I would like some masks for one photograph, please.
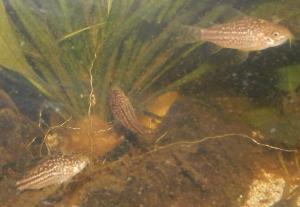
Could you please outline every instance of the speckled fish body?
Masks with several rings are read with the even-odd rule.
[[[248,17],[241,18],[242,19],[223,24],[215,25],[211,27],[202,29],[198,32],[201,40],[211,42],[215,44],[224,48],[229,48],[236,49],[244,51],[256,51],[280,45],[284,43],[288,40],[291,40],[293,36],[289,30],[282,26],[265,20],[256,18]]]
[[[151,133],[151,130],[141,125],[139,121],[138,120],[133,107],[130,101],[123,91],[121,89],[114,87],[115,88],[111,88],[109,95],[109,102],[111,111],[114,118],[122,124],[122,126],[134,133],[142,135]]]
[[[88,157],[81,155],[66,155],[56,156],[46,160],[41,163],[28,172],[21,180],[17,181],[16,185],[18,189],[22,191],[29,189],[39,189],[55,184],[60,184],[69,180],[74,176],[80,172],[86,167],[89,162]]]

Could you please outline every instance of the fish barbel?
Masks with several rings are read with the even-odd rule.
[[[82,155],[74,154],[72,155],[62,155],[53,157],[44,161],[35,167],[31,170],[20,180],[16,182],[17,189],[21,191],[29,189],[39,189],[55,184],[60,184],[69,180],[74,176],[80,172],[86,167],[89,162],[89,158]]]
[[[187,28],[190,28],[190,33],[195,36],[200,41],[204,41],[211,42],[215,44],[224,48],[228,48],[240,50],[245,51],[257,51],[265,49],[272,47],[278,46],[293,38],[292,33],[286,28],[278,24],[273,23],[263,19],[248,17],[243,17],[241,19],[226,23],[222,24],[218,24],[207,28],[198,28],[193,26],[191,27],[187,26]]]

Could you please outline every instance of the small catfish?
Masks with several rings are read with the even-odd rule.
[[[128,130],[136,134],[142,135],[151,134],[152,130],[143,126],[139,121],[135,113],[135,111],[129,99],[122,90],[116,87],[112,87],[110,90],[109,95],[109,103],[112,114],[114,119],[121,123],[123,127],[124,127]]]
[[[266,49],[271,47],[275,47],[292,40],[293,36],[291,32],[286,28],[280,25],[261,19],[249,17],[245,17],[227,23],[215,25],[207,28],[201,28],[193,26],[184,26],[187,30],[187,35],[192,35],[194,40],[211,42],[223,48],[229,48],[247,52],[254,51],[258,51]]]
[[[89,158],[86,156],[78,154],[74,154],[70,155],[58,155],[45,160],[26,173],[26,174],[23,178],[16,182],[17,189],[21,191],[31,189],[39,189],[47,187],[51,185],[57,184],[61,184],[69,180],[76,175],[82,171],[90,162]]]

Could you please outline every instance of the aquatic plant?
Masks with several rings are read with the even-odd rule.
[[[0,4],[0,45],[4,51],[0,56],[0,65],[24,76],[42,93],[46,96],[63,120],[52,124],[59,124],[48,129],[44,138],[47,148],[55,148],[60,135],[63,140],[59,150],[69,153],[89,150],[97,156],[105,154],[123,141],[119,134],[111,128],[107,99],[108,92],[111,85],[118,85],[136,106],[143,106],[160,95],[179,88],[194,81],[200,81],[204,74],[216,69],[226,69],[245,60],[235,51],[214,48],[209,44],[199,42],[182,45],[177,37],[181,35],[177,29],[181,24],[196,25],[203,27],[232,18],[232,11],[240,5],[240,1],[230,0],[226,6],[218,0],[165,0],[159,1],[155,0],[57,0],[53,1],[41,0],[2,0]],[[140,156],[134,156],[133,162],[141,160],[141,164],[134,168],[130,165],[125,168],[117,163],[126,162],[127,156],[111,165],[98,165],[92,167],[93,171],[82,181],[70,188],[71,193],[66,193],[61,196],[63,200],[70,198],[76,206],[90,194],[97,191],[106,196],[100,189],[105,185],[105,191],[110,190],[106,186],[114,186],[114,181],[103,172],[109,168],[109,174],[117,175],[122,184],[129,188],[117,187],[127,196],[135,177],[128,176],[128,169],[134,172],[137,178],[144,178],[147,183],[156,183],[151,179],[155,177],[163,192],[166,185],[160,181],[169,176],[172,171],[181,175],[182,170],[187,171],[193,180],[200,181],[201,186],[213,189],[213,185],[202,185],[202,174],[197,174],[192,165],[184,161],[185,157],[173,151],[186,151],[174,148],[177,147],[201,143],[205,141],[227,137],[233,137],[228,143],[222,142],[222,150],[226,156],[236,142],[238,147],[234,153],[240,154],[239,148],[252,149],[252,144],[245,148],[236,139],[244,138],[256,144],[272,149],[281,149],[265,144],[261,144],[251,137],[237,134],[211,136],[198,140],[197,135],[214,133],[219,130],[223,133],[224,123],[231,119],[232,113],[222,121],[215,116],[207,116],[204,110],[200,110],[202,119],[190,117],[195,111],[187,103],[186,112],[174,117],[179,120],[184,116],[191,120],[188,127],[180,128],[195,136],[189,142],[180,132],[177,137],[172,135],[165,142],[154,142],[153,149]],[[159,165],[163,156],[157,156],[157,164],[141,158],[167,148],[166,158],[175,157],[174,165],[178,170],[165,171],[155,167],[154,175],[163,175],[160,177],[145,174],[149,174],[151,166]],[[267,124],[271,116],[274,120],[274,112],[255,111],[242,117],[256,124],[257,128]],[[47,201],[47,196],[36,193],[29,198],[21,195],[12,201],[12,204],[30,202],[29,206],[33,206],[40,201]],[[211,142],[212,150],[206,157],[210,160],[211,156],[220,157],[220,147],[213,148],[221,144]],[[215,163],[225,167],[224,161],[232,162],[229,155]],[[192,163],[200,147],[196,145],[191,151]],[[125,171],[124,176],[120,178],[121,172],[111,170],[114,165]],[[202,129],[198,126],[200,122],[207,123]],[[232,156],[242,158],[238,163],[244,163],[244,156]],[[228,172],[237,166],[233,163]],[[295,87],[288,83],[288,89]],[[215,113],[219,116],[223,116],[221,109],[221,113]],[[133,198],[140,193],[134,192]],[[179,141],[173,142],[173,136]],[[57,163],[65,168],[64,163]],[[200,152],[199,159],[204,156]],[[150,161],[154,156],[148,156]],[[150,168],[145,168],[146,162]],[[200,105],[197,101],[195,108]],[[180,187],[178,193],[182,194]],[[295,85],[299,85],[296,79]],[[240,191],[235,195],[241,195]],[[57,131],[61,134],[52,133]]]
[[[156,84],[157,80],[171,70],[179,63],[183,61],[197,48],[204,44],[193,45],[182,50],[174,55],[174,50],[179,48],[174,37],[175,27],[180,23],[195,21],[195,15],[201,11],[207,11],[198,23],[203,26],[223,15],[231,7],[223,6],[211,7],[212,1],[204,1],[197,3],[193,1],[135,1],[98,1],[94,0],[86,1],[67,1],[63,0],[51,2],[43,1],[38,3],[32,0],[21,1],[9,0],[0,3],[3,16],[2,20],[2,43],[9,52],[0,57],[0,63],[8,69],[16,71],[24,76],[51,100],[55,102],[60,113],[66,120],[70,115],[77,119],[93,112],[105,118],[107,91],[111,84],[119,85],[131,96],[142,96],[141,94]],[[203,67],[195,65],[187,71],[194,71],[184,79],[172,84],[168,89],[174,89],[191,78],[195,79],[202,75]],[[156,88],[156,94],[162,94]]]
[[[296,92],[296,90],[299,90],[300,84],[300,64],[298,63],[296,64],[292,64],[278,69],[279,76],[280,78],[278,86],[282,91],[289,93],[291,93],[291,94]]]
[[[0,65],[24,76],[42,93],[46,96],[54,107],[56,112],[65,120],[75,120],[74,126],[78,127],[92,117],[103,123],[98,126],[109,128],[107,123],[110,118],[107,101],[108,91],[111,85],[117,85],[141,107],[165,92],[176,90],[183,85],[199,79],[207,72],[226,65],[235,64],[240,62],[232,59],[240,56],[233,51],[227,51],[211,48],[209,44],[198,42],[190,44],[181,44],[177,27],[184,24],[195,25],[202,27],[231,18],[237,13],[238,1],[231,1],[227,4],[218,4],[217,0],[213,1],[177,0],[152,1],[128,0],[123,1],[103,0],[76,0],[72,1],[62,0],[53,1],[17,0],[2,0],[0,4],[1,19],[0,24],[1,31],[0,44],[4,52],[0,56]],[[225,61],[215,61],[220,58]],[[78,132],[78,136],[85,136]]]
[[[66,152],[91,150],[103,155],[121,142],[118,135],[114,132],[108,130],[109,113],[107,113],[107,94],[111,85],[118,85],[131,97],[137,98],[141,101],[143,95],[147,97],[150,93],[159,95],[159,89],[151,89],[164,74],[173,69],[175,65],[186,58],[197,46],[188,47],[177,52],[178,57],[174,59],[175,50],[179,48],[174,37],[176,26],[184,20],[189,21],[194,18],[199,10],[211,10],[207,16],[213,16],[215,10],[210,8],[211,1],[204,1],[195,5],[193,1],[141,1],[137,0],[115,1],[109,0],[69,1],[63,0],[37,2],[33,0],[18,1],[14,0],[0,1],[1,18],[0,25],[1,29],[0,42],[2,49],[7,52],[0,55],[0,65],[5,68],[16,72],[28,79],[36,88],[48,98],[57,113],[61,116],[63,121],[68,121],[72,119],[72,123],[59,124],[60,128],[67,125],[81,130],[73,130],[70,136],[63,135],[64,143],[59,149]],[[54,129],[50,127],[44,138],[48,150],[56,145],[56,135],[51,133]],[[98,141],[100,143],[91,143],[93,139]],[[58,123],[50,123],[55,126]]]

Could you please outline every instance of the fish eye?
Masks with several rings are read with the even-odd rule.
[[[273,34],[271,34],[275,37],[278,37],[279,35],[279,33],[277,32],[273,32]]]

